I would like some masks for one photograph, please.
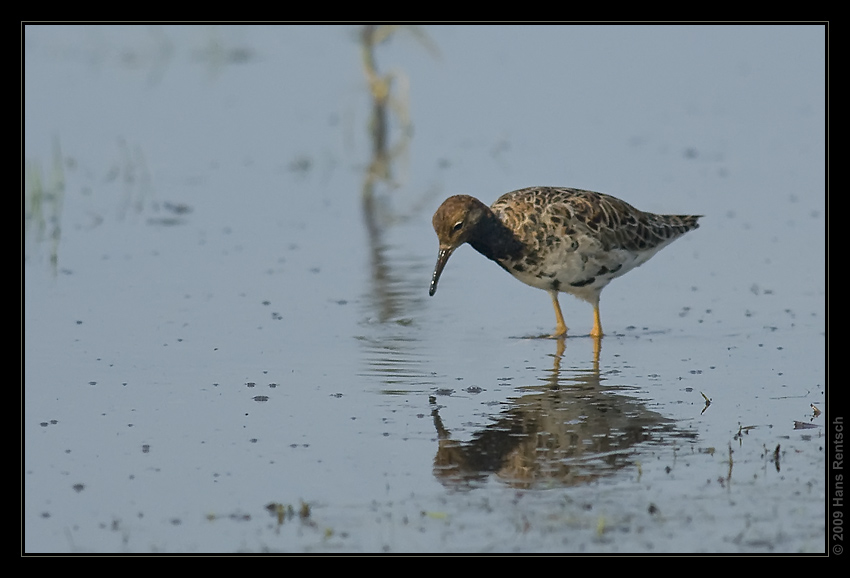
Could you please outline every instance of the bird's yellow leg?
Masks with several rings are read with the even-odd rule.
[[[556,316],[556,330],[550,337],[561,337],[566,335],[568,329],[565,323],[559,303],[557,291],[548,291],[552,300]]]
[[[598,301],[593,304],[594,318],[594,323],[593,328],[590,335],[595,338],[601,338],[603,335],[600,318],[599,306]]]

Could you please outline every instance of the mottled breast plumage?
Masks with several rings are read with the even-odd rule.
[[[524,283],[546,290],[565,291],[590,301],[596,300],[600,291],[611,281],[643,263],[680,235],[698,226],[696,216],[658,215],[641,211],[621,200],[605,194],[573,188],[532,187],[507,193],[494,202],[491,209],[498,220],[502,222],[524,249],[522,255],[499,260],[499,264]]]

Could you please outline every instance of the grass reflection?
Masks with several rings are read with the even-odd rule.
[[[32,238],[37,246],[47,241],[49,242],[49,258],[52,269],[55,275],[58,263],[59,243],[61,236],[62,211],[65,191],[65,176],[61,149],[58,139],[54,139],[53,156],[50,168],[46,173],[39,161],[27,161],[25,175],[24,210],[25,234],[27,238]]]

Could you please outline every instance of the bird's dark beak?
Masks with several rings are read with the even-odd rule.
[[[440,249],[437,262],[433,274],[430,286],[429,293],[430,297],[434,295],[436,291],[438,282],[442,272],[448,260],[454,249],[452,247],[447,249]]]

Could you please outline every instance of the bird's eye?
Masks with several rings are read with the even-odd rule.
[[[460,221],[456,223],[453,228],[453,231],[458,231],[463,228],[464,222],[462,221]]]

